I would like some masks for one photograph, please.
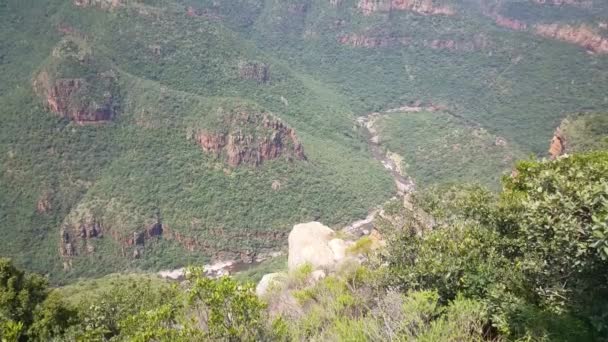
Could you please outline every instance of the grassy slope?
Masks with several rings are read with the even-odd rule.
[[[572,153],[596,150],[603,150],[608,149],[608,114],[602,113],[579,115],[569,117],[563,121],[560,127],[563,135],[566,141],[566,153]]]
[[[482,128],[470,126],[465,122],[444,112],[419,112],[417,113],[394,113],[383,118],[377,123],[382,145],[404,157],[406,166],[405,171],[417,181],[418,185],[424,187],[432,184],[449,183],[477,183],[498,188],[500,176],[505,172],[510,170],[513,162],[526,156],[516,146],[504,145],[497,141],[497,137],[490,134]]]

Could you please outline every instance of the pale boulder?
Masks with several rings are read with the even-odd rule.
[[[288,263],[289,271],[293,271],[302,265],[307,264],[311,264],[314,269],[325,268],[332,268],[336,262],[334,253],[328,243],[335,237],[335,232],[328,227],[318,222],[311,222],[309,223],[295,225],[289,235],[288,242],[289,246]]]
[[[325,271],[321,270],[314,270],[310,275],[309,280],[311,284],[315,284],[326,277],[326,275]]]
[[[328,245],[334,255],[334,262],[338,262],[342,260],[346,257],[346,250],[347,252],[348,245],[344,240],[340,239],[333,239],[328,242]]]
[[[258,297],[262,297],[266,295],[270,290],[282,288],[286,283],[287,279],[287,275],[284,273],[271,273],[263,276],[263,277],[260,281],[256,287],[256,293]]]

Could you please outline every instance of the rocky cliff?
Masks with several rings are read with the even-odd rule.
[[[555,39],[578,45],[594,53],[608,54],[608,38],[601,35],[588,25],[572,26],[574,25],[546,24],[539,24],[534,27],[534,32],[539,35],[548,38]]]
[[[277,159],[283,157],[289,160],[302,160],[306,159],[303,148],[294,130],[272,115],[247,111],[243,111],[224,119],[222,126],[215,131],[201,130],[195,134],[194,139],[204,151],[219,158],[224,157],[227,163],[233,167],[245,164],[257,166],[268,160]]]
[[[259,62],[249,62],[241,61],[238,66],[239,74],[239,78],[247,80],[253,80],[259,83],[264,84],[270,82],[270,68],[268,64]]]
[[[543,5],[561,6],[565,5],[584,8],[590,8],[594,5],[592,0],[531,0],[535,3]]]
[[[48,110],[70,120],[80,123],[92,123],[109,121],[113,119],[116,113],[116,99],[109,89],[100,96],[96,98],[91,98],[93,85],[83,78],[66,78],[52,79],[47,72],[41,72],[36,79],[34,86],[37,92],[41,97]],[[114,82],[112,75],[100,75],[95,81],[105,84]]]
[[[118,103],[120,98],[118,93],[117,76],[110,68],[102,66],[91,54],[91,50],[82,38],[68,35],[55,47],[49,60],[42,68],[36,76],[33,82],[33,88],[48,110],[62,117],[82,124],[104,122],[112,120],[117,113],[119,107]]]
[[[74,0],[74,5],[78,6],[79,7],[96,7],[104,9],[112,9],[120,6],[123,4],[124,0]]]
[[[405,11],[409,11],[424,15],[455,15],[455,10],[447,6],[437,5],[431,0],[360,0],[357,7],[364,15],[370,15],[376,12]]]
[[[490,40],[483,34],[476,35],[467,40],[463,39],[453,39],[449,37],[442,37],[437,39],[427,40],[415,40],[414,38],[405,36],[398,37],[385,35],[351,34],[338,36],[338,42],[343,45],[347,45],[359,48],[381,48],[397,46],[414,46],[436,50],[457,51],[476,51],[488,48],[491,44]]]
[[[548,151],[551,159],[555,159],[562,155],[566,152],[566,140],[560,128],[558,127],[555,132],[553,138],[551,139],[549,151]]]

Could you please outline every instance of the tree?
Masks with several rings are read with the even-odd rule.
[[[34,311],[37,306],[44,301],[48,293],[48,285],[46,279],[36,274],[27,274],[17,269],[12,263],[11,259],[0,258],[0,335],[3,339],[12,340],[22,340],[26,338],[26,332],[34,321]]]

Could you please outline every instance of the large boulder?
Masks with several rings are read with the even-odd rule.
[[[262,297],[266,295],[272,288],[279,288],[286,284],[287,279],[287,275],[284,273],[271,273],[263,276],[263,277],[260,281],[256,287],[256,293],[258,297]]]
[[[288,241],[289,245],[288,266],[290,272],[305,264],[313,265],[313,269],[332,269],[341,261],[345,258],[347,245],[343,240],[335,238],[336,233],[328,227],[318,222],[312,222],[295,225],[289,235]]]

